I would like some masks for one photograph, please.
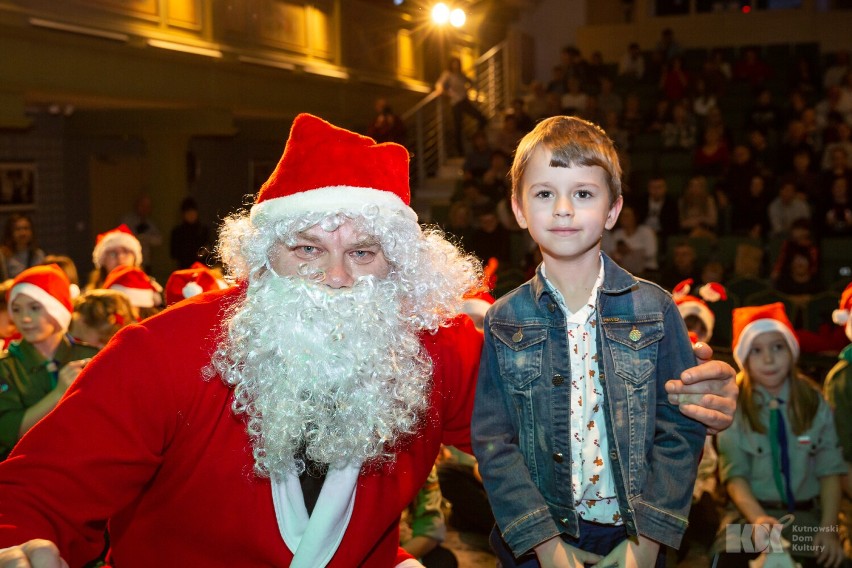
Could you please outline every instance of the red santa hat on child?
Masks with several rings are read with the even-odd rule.
[[[833,311],[832,316],[833,322],[838,325],[846,325],[850,318],[850,314],[852,311],[852,282],[844,289],[839,302],[839,308]]]
[[[223,289],[227,287],[226,283],[216,278],[210,269],[201,263],[196,261],[190,268],[174,271],[167,281],[165,288],[165,300],[167,306],[208,291]]]
[[[403,146],[393,143],[378,144],[372,139],[335,126],[311,114],[300,114],[295,118],[282,156],[274,171],[260,189],[250,214],[253,223],[272,218],[294,216],[313,211],[351,211],[360,212],[371,206],[386,214],[399,213],[416,222],[417,217],[410,205],[409,172],[409,153]]]
[[[32,267],[23,271],[14,279],[11,287],[7,293],[7,302],[11,311],[11,305],[17,296],[23,294],[40,303],[48,314],[56,321],[60,328],[67,329],[71,321],[73,310],[71,288],[71,284],[65,272],[56,264],[51,264]]]
[[[676,285],[672,292],[672,296],[682,317],[696,316],[703,322],[707,330],[707,342],[712,336],[715,323],[715,315],[708,306],[706,302],[714,302],[727,299],[726,289],[721,285],[712,281],[698,289],[698,297],[690,294],[694,282],[693,279],[687,279]]]
[[[754,340],[759,334],[774,331],[780,332],[786,340],[794,359],[798,358],[800,350],[799,343],[794,333],[792,324],[786,314],[784,304],[779,301],[768,305],[737,308],[733,310],[733,356],[740,369],[745,369],[744,365]]]
[[[143,260],[141,244],[127,225],[122,224],[117,227],[104,233],[100,233],[97,237],[92,259],[96,268],[103,266],[103,258],[107,251],[112,248],[123,247],[133,252],[136,266],[141,266]]]
[[[832,321],[838,325],[845,326],[845,333],[848,339],[852,342],[852,282],[845,289],[842,294],[839,303],[839,308],[832,313]]]
[[[144,271],[137,267],[129,266],[118,266],[109,273],[104,281],[103,288],[121,292],[128,296],[132,305],[138,308],[147,308],[154,307],[160,304],[161,298],[156,288]]]

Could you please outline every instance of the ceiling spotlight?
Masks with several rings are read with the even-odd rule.
[[[450,9],[445,3],[441,2],[434,6],[431,13],[433,22],[439,25],[444,25],[449,21],[450,17]]]
[[[449,20],[451,25],[457,28],[459,28],[463,26],[466,20],[466,15],[463,9],[457,8],[451,11],[449,15]]]

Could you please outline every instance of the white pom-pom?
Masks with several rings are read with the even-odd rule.
[[[837,309],[832,312],[832,320],[835,324],[840,325],[844,325],[848,322],[850,314],[848,310]]]
[[[69,291],[71,299],[73,300],[79,296],[80,294],[80,289],[78,285],[72,283],[69,287]]]
[[[202,293],[204,289],[196,282],[189,282],[183,287],[182,292],[184,298],[189,298]]]

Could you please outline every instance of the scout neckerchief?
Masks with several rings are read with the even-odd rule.
[[[40,364],[49,372],[51,389],[55,388],[58,382],[59,362],[54,359],[49,359]],[[27,359],[21,348],[21,342],[14,342],[9,345],[8,350],[9,353],[22,363]]]
[[[776,486],[782,501],[786,502],[788,512],[793,512],[795,508],[795,501],[793,496],[791,483],[789,450],[785,422],[782,408],[783,400],[779,398],[772,398],[769,403],[770,414],[769,427],[769,434],[773,465],[773,475]]]

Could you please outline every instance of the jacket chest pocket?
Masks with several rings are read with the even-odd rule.
[[[494,343],[502,378],[506,383],[518,388],[524,387],[541,375],[544,346],[547,336],[547,328],[543,326],[524,326],[496,323],[492,322],[490,330],[495,339]]]
[[[656,365],[659,342],[664,336],[662,319],[657,320],[632,322],[623,320],[615,322],[604,322],[603,327],[612,359],[615,373],[627,381],[634,383],[640,383],[648,379],[654,370]]]

